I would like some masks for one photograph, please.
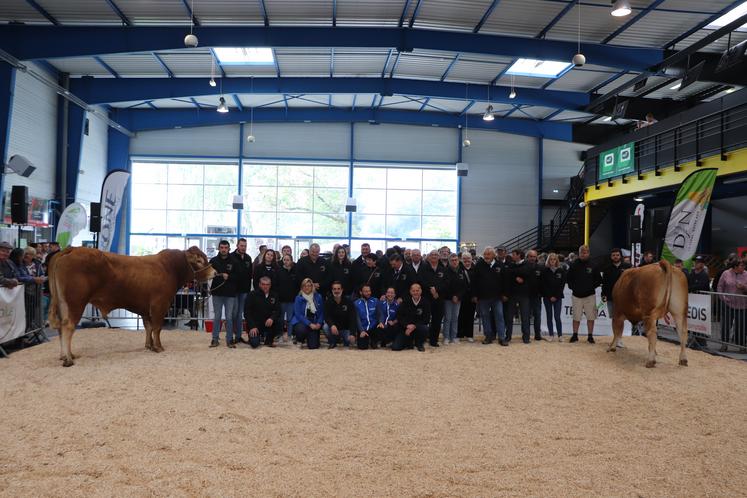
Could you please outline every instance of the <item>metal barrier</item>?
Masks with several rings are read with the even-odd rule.
[[[205,321],[213,321],[212,310],[210,304],[210,297],[205,290],[194,284],[178,290],[164,318],[164,326],[169,327],[197,330],[205,330]],[[114,309],[104,318],[98,309],[89,303],[84,310],[80,325],[85,328],[100,326],[104,323],[110,327],[132,328],[139,330],[142,326],[142,320],[140,316],[124,309]]]
[[[12,340],[25,340],[37,343],[45,342],[49,340],[45,332],[46,311],[48,306],[48,296],[44,296],[41,285],[34,283],[24,284],[24,307],[25,321],[26,325],[24,334],[17,337]],[[7,357],[7,352],[0,345],[0,356]]]
[[[724,352],[732,349],[741,353],[747,353],[747,295],[712,292],[700,292],[711,296],[711,336],[707,338],[700,334],[693,334],[695,340],[701,339],[698,343],[702,346],[703,340],[719,344],[719,351]]]

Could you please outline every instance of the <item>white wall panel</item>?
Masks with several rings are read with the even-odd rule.
[[[89,125],[89,134],[83,136],[76,200],[84,202],[99,202],[101,187],[107,171],[108,127],[104,121],[88,113]]]
[[[135,155],[177,155],[182,156],[186,155],[201,156],[239,156],[239,125],[227,125],[225,126],[201,127],[140,132],[130,142],[130,154]]]
[[[578,173],[582,166],[582,162],[580,159],[580,153],[591,146],[582,144],[549,140],[544,140],[543,189],[543,199],[563,199],[567,193],[570,186],[570,178]],[[554,194],[553,189],[560,190]]]
[[[360,161],[369,161],[382,160],[389,161],[448,162],[457,163],[458,132],[456,129],[432,127],[383,124],[379,125],[356,124],[355,131],[354,158]]]
[[[348,160],[350,153],[350,125],[346,123],[317,124],[313,123],[262,123],[253,125],[253,133],[256,138],[254,143],[245,142],[244,153],[245,157],[276,157],[300,159],[333,159]],[[245,124],[245,135],[249,134],[250,126]]]
[[[475,130],[470,132],[471,147],[463,150],[463,161],[469,163],[469,175],[462,180],[461,241],[476,241],[479,251],[486,245],[495,245],[536,226],[538,201],[537,186],[538,158],[537,138]]]
[[[55,179],[57,113],[57,96],[55,92],[26,73],[16,71],[15,85],[11,118],[7,159],[14,155],[19,154],[27,158],[37,169],[30,177],[24,178],[14,174],[5,177],[5,191],[10,191],[13,185],[24,185],[29,187],[29,196],[50,199],[54,197]],[[45,72],[32,63],[30,68],[40,73]]]

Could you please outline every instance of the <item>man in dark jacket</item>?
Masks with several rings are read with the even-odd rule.
[[[521,250],[513,250],[512,255],[514,263],[509,272],[511,303],[510,307],[512,312],[511,322],[512,326],[517,307],[520,314],[522,337],[522,341],[526,344],[530,343],[530,316],[534,321],[535,341],[541,340],[540,326],[541,304],[539,292],[539,279],[542,271],[537,265],[537,253],[533,250],[528,251],[525,259]],[[512,335],[512,330],[507,330],[506,336],[509,341]]]
[[[235,309],[233,325],[234,326],[233,335],[234,342],[243,341],[242,336],[243,329],[242,322],[242,318],[247,297],[251,290],[252,282],[252,273],[253,265],[252,258],[246,253],[247,243],[246,238],[240,238],[237,243],[236,250],[230,254],[234,260],[236,280],[237,296],[237,301]]]
[[[415,346],[421,353],[425,350],[423,345],[428,332],[428,326],[430,319],[430,303],[422,296],[422,289],[419,283],[413,283],[410,288],[409,296],[406,296],[397,313],[397,319],[399,326],[399,331],[393,342],[392,347],[392,351],[398,351]]]
[[[320,246],[314,242],[309,248],[309,255],[301,258],[296,265],[296,273],[299,284],[306,278],[310,278],[314,283],[315,288],[322,296],[326,296],[328,288],[328,263],[320,254]]]
[[[688,293],[698,293],[702,291],[710,291],[710,279],[707,271],[705,268],[705,262],[703,257],[699,255],[694,258],[694,265],[692,271],[687,274],[688,280]]]
[[[236,348],[236,342],[233,338],[234,322],[237,288],[235,261],[229,253],[231,244],[226,240],[221,240],[219,244],[219,254],[211,259],[210,263],[217,273],[212,281],[211,290],[214,315],[211,347],[218,347],[221,325],[221,319],[225,310],[226,328],[226,339],[228,348]]]
[[[429,326],[429,343],[431,347],[439,347],[438,341],[441,330],[444,313],[444,304],[441,297],[446,291],[447,283],[446,268],[441,264],[438,250],[432,250],[429,254],[424,266],[423,273],[420,279],[420,283],[423,290],[423,296],[429,300],[430,304],[431,318]]]
[[[588,335],[588,343],[594,343],[593,333],[594,323],[597,315],[595,290],[601,283],[601,275],[593,266],[590,259],[589,246],[584,245],[579,248],[579,255],[570,266],[567,277],[568,286],[572,291],[573,325],[573,334],[569,342],[578,342],[578,332],[582,315],[586,315]]]
[[[409,265],[404,265],[403,257],[399,253],[394,253],[389,259],[390,265],[388,269],[383,272],[379,292],[380,297],[384,295],[388,287],[395,287],[397,298],[399,302],[409,295],[409,289],[412,283],[415,283],[415,273]]]
[[[484,334],[483,344],[491,344],[497,337],[501,346],[507,346],[505,323],[503,313],[503,301],[505,294],[505,267],[496,260],[495,248],[489,246],[484,249],[483,258],[479,260],[475,266],[474,280],[472,284],[473,294],[477,299],[478,312],[481,320]]]
[[[359,269],[356,275],[356,279],[354,283],[354,294],[358,296],[362,285],[366,284],[370,286],[372,292],[377,298],[380,297],[382,272],[377,265],[378,257],[373,253],[369,253],[365,256],[364,261],[365,265],[363,269]]]
[[[614,310],[613,295],[613,289],[615,284],[621,275],[623,271],[631,267],[622,262],[622,254],[620,248],[613,248],[610,253],[610,260],[607,265],[602,268],[602,290],[601,295],[602,301],[607,303],[608,316],[611,319]]]
[[[265,346],[274,347],[274,340],[275,336],[280,334],[282,325],[280,319],[280,301],[276,293],[271,290],[271,279],[268,277],[261,277],[259,281],[259,288],[251,292],[248,296],[244,310],[244,314],[247,324],[249,339],[249,345],[253,348],[259,347],[262,336],[263,337]]]
[[[348,297],[343,295],[343,287],[340,282],[336,281],[331,284],[331,296],[325,301],[324,308],[324,319],[328,328],[327,337],[329,350],[335,348],[341,338],[344,346],[349,347],[351,331],[355,332],[354,326],[356,321],[355,309],[352,302]]]
[[[361,254],[356,259],[352,261],[352,282],[355,290],[358,289],[365,279],[362,275],[367,267],[366,256],[371,253],[370,244],[364,242],[361,246]],[[375,290],[378,291],[378,286]]]

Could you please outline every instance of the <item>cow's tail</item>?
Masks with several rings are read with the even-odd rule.
[[[657,316],[664,316],[668,312],[671,296],[672,289],[673,271],[671,264],[663,259],[659,261],[660,268],[665,272],[665,288],[663,292],[663,296],[659,303],[661,303],[658,311]]]

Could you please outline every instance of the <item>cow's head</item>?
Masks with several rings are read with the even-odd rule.
[[[213,278],[217,273],[210,264],[206,255],[196,246],[193,246],[184,252],[188,263],[194,274],[194,279],[200,281],[206,281]]]

